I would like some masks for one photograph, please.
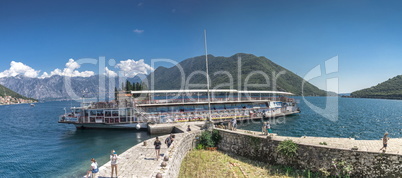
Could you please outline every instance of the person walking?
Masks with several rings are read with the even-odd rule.
[[[160,158],[160,153],[161,143],[158,137],[156,137],[156,139],[154,143],[156,154],[156,159],[158,162],[159,156]]]
[[[266,130],[268,135],[270,135],[272,132],[271,127],[269,122],[270,121],[266,122]]]
[[[115,172],[116,177],[119,177],[116,175],[118,175],[117,171],[118,157],[117,152],[116,154],[115,150],[112,150],[111,153],[110,157],[111,167],[111,177],[113,178],[113,173]]]
[[[86,177],[88,178],[90,173],[98,173],[99,169],[98,170],[98,165],[95,159],[93,157],[91,160],[91,165],[90,170],[87,171],[87,173]]]
[[[175,135],[171,134],[170,136],[165,139],[165,145],[166,143],[168,148],[169,148],[173,142],[175,138]]]
[[[234,118],[232,121],[232,125],[233,129],[232,130],[236,131],[237,127],[237,120]]]
[[[383,150],[383,152],[386,152],[387,147],[387,143],[390,138],[388,136],[388,132],[386,132],[383,137],[382,139],[383,143],[383,146],[380,150],[380,151]]]
[[[268,123],[264,122],[263,121],[262,127],[262,131],[263,135],[267,135],[268,133],[266,129],[266,124]]]

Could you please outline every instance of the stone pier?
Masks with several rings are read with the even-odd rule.
[[[357,140],[346,138],[305,137],[295,137],[275,136],[269,137],[265,136],[260,132],[256,132],[241,130],[233,131],[221,129],[217,129],[222,137],[222,141],[219,143],[218,148],[225,152],[231,153],[251,159],[272,164],[289,165],[301,169],[308,169],[314,171],[330,171],[334,158],[338,161],[344,161],[353,166],[352,177],[402,177],[402,139],[397,137],[388,141],[388,150],[384,153],[379,149],[383,146],[381,140]],[[278,153],[276,149],[281,141],[287,140],[288,138],[298,144],[297,155],[290,159]]]
[[[176,177],[178,176],[182,159],[184,158],[188,151],[195,147],[195,136],[201,132],[199,125],[199,123],[185,123],[181,124],[176,124],[174,129],[179,133],[175,133],[175,140],[169,149],[164,141],[169,135],[158,136],[162,143],[161,150],[160,149],[161,156],[157,162],[153,142],[154,144],[155,138],[146,140],[146,146],[143,145],[143,142],[136,145],[119,155],[118,164],[118,177],[125,178],[154,178],[159,173],[165,178]],[[111,177],[111,166],[110,161],[100,167],[96,177],[102,178]],[[169,160],[166,167],[161,167],[164,156],[168,156]],[[189,132],[186,131],[189,124],[192,130]]]
[[[148,124],[148,131],[151,135],[154,134],[163,134],[178,133],[182,133],[183,131],[181,128],[184,128],[184,130],[186,130],[186,128],[183,127],[185,127],[190,124],[191,125],[201,127],[205,124],[205,121],[201,121],[203,122],[184,122],[172,123],[154,124]]]

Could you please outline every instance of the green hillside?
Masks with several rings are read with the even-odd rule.
[[[2,85],[0,85],[0,96],[2,97],[6,96],[10,96],[14,98],[30,99],[32,98],[28,98],[21,95],[11,90],[6,87],[5,87]],[[33,98],[32,100],[34,100]]]
[[[402,75],[399,75],[379,84],[375,86],[357,91],[351,93],[352,98],[353,97],[366,98],[373,98],[394,99],[402,99]]]
[[[291,92],[297,95],[302,95],[302,83],[303,79],[299,76],[288,70],[276,64],[270,60],[264,57],[258,57],[251,54],[238,53],[230,57],[217,57],[210,55],[208,56],[209,62],[209,73],[212,81],[211,88],[218,86],[219,89],[228,89],[231,87],[223,84],[228,83],[232,77],[233,81],[232,89],[238,89],[238,57],[241,57],[241,90],[244,90],[246,78],[248,86],[251,84],[266,84],[266,85],[257,87],[253,86],[246,88],[249,90],[273,90],[274,80],[273,74],[277,75],[279,72],[284,71],[285,73],[279,76],[276,82],[276,90]],[[154,83],[155,89],[180,89],[182,78],[181,73],[178,67],[175,66],[170,68],[160,67],[155,70],[153,74],[149,75],[148,80],[150,81],[152,75],[154,75]],[[199,74],[193,74],[194,71],[199,71],[199,73],[205,72],[205,56],[200,56],[188,59],[187,59],[179,63],[185,74],[187,81],[192,72],[193,75],[189,81],[190,84],[206,84],[206,76]],[[327,95],[325,91],[319,89],[310,83],[306,82],[304,86],[304,95],[315,95],[322,96]],[[252,72],[263,73],[268,76],[269,86],[267,83],[264,76],[260,74],[250,75]],[[230,74],[229,76],[225,74],[219,73],[217,74],[219,71]],[[195,87],[189,89],[195,89]]]

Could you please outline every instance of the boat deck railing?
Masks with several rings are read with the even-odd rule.
[[[291,98],[283,97],[229,97],[225,98],[211,98],[210,102],[233,102],[240,101],[238,102],[253,101],[251,102],[260,101],[276,101],[289,102],[293,102],[295,101]],[[181,103],[199,103],[208,102],[208,98],[185,98],[180,99],[157,99],[153,100],[147,99],[136,99],[134,100],[136,104],[162,104],[167,103],[171,104],[176,103],[180,104]]]
[[[167,104],[171,105],[176,104],[195,104],[204,103],[208,102],[208,98],[191,98],[169,99],[143,99],[133,98],[130,100],[118,101],[104,102],[100,102],[82,103],[82,107],[86,109],[112,109],[131,108],[136,105],[140,105],[145,106],[149,104]],[[294,102],[294,99],[285,97],[266,97],[262,96],[260,97],[237,97],[215,98],[211,98],[210,102],[215,103],[220,102],[224,103],[247,102],[272,101],[289,102]]]

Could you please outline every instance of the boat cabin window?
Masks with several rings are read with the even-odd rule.
[[[126,116],[126,110],[124,109],[120,109],[119,112],[120,112],[120,116]]]
[[[103,110],[97,110],[97,116],[103,116]]]
[[[177,108],[173,106],[172,106],[168,107],[168,109],[169,113],[170,111],[174,111],[178,109]]]
[[[105,115],[107,116],[111,116],[111,111],[105,111]]]

